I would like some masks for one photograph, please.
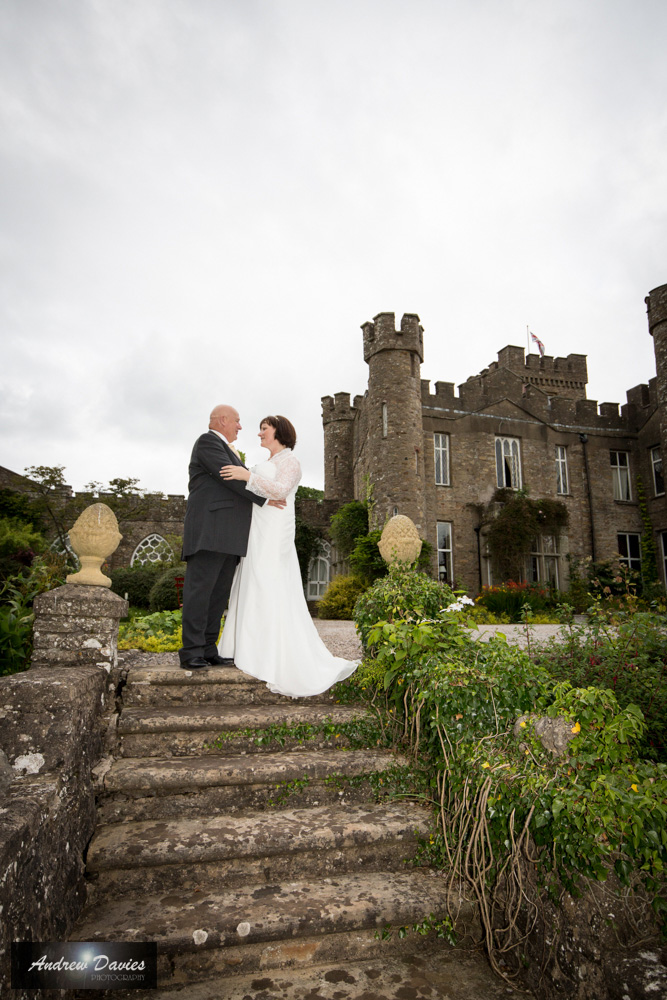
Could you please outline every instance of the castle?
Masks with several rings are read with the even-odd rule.
[[[344,392],[322,398],[325,458],[325,498],[342,503],[365,497],[367,484],[372,484],[375,522],[379,526],[396,513],[408,515],[433,548],[433,568],[440,579],[474,593],[495,582],[480,511],[500,488],[527,489],[533,497],[561,500],[570,516],[566,533],[537,536],[526,567],[527,579],[568,588],[568,554],[597,561],[619,557],[632,569],[641,569],[641,536],[644,529],[638,496],[641,482],[659,556],[661,581],[667,583],[667,509],[662,464],[667,428],[667,284],[652,290],[646,299],[649,329],[654,341],[657,377],[628,391],[625,406],[586,399],[587,364],[585,355],[571,354],[564,358],[524,354],[523,347],[505,346],[491,365],[459,386],[457,395],[453,382],[435,382],[435,392],[419,375],[424,356],[424,334],[417,315],[405,314],[397,329],[393,313],[382,313],[362,326],[364,358],[369,367],[368,390],[353,400]]]
[[[496,581],[481,513],[500,488],[529,490],[532,497],[562,501],[569,514],[567,532],[537,536],[526,565],[526,579],[568,588],[568,555],[600,561],[619,556],[632,570],[641,570],[643,521],[639,499],[640,483],[646,499],[646,512],[657,548],[661,581],[667,585],[667,508],[662,463],[667,433],[667,284],[652,290],[645,300],[656,360],[656,377],[628,391],[626,405],[588,400],[586,356],[573,353],[564,358],[525,356],[523,348],[506,345],[488,367],[458,387],[449,382],[436,382],[434,389],[419,376],[424,356],[424,334],[417,315],[405,314],[397,330],[393,313],[382,313],[362,326],[364,358],[369,367],[368,390],[351,402],[349,392],[322,397],[326,498],[298,500],[298,514],[323,537],[310,565],[306,594],[311,602],[321,597],[333,573],[343,570],[326,538],[330,516],[346,501],[365,498],[368,486],[372,485],[376,526],[397,513],[409,515],[433,550],[433,571],[440,579],[474,594]],[[166,536],[182,535],[185,497],[145,497],[121,519],[122,543],[110,561],[112,567],[154,561],[171,552]],[[34,486],[26,478],[0,467],[0,488],[29,493]],[[73,498],[70,487],[63,487],[62,504]]]

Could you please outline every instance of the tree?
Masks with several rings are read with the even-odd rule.
[[[46,521],[52,525],[55,530],[61,551],[68,551],[68,542],[67,533],[62,520],[62,507],[66,485],[64,477],[64,466],[30,466],[24,470],[29,479],[35,484],[36,498],[36,507],[43,515]]]
[[[358,539],[366,537],[369,531],[369,504],[354,500],[342,506],[331,518],[330,535],[342,559],[347,559],[355,547]]]

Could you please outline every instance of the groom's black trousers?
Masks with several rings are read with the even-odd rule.
[[[179,654],[181,662],[197,657],[211,657],[217,653],[217,645],[222,615],[228,603],[234,573],[240,556],[204,550],[200,550],[188,557],[183,592],[183,632],[182,647]]]

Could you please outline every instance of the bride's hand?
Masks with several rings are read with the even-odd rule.
[[[232,465],[226,465],[221,468],[219,475],[225,480],[231,480],[248,481],[250,477],[250,471],[242,466]]]

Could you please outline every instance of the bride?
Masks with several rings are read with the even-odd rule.
[[[334,657],[323,644],[309,613],[303,591],[300,570],[294,543],[295,519],[295,493],[301,477],[300,464],[292,450],[296,442],[296,432],[291,422],[282,416],[268,416],[261,421],[259,435],[261,446],[269,450],[270,458],[249,470],[242,466],[226,465],[219,472],[224,480],[245,480],[248,489],[262,497],[287,500],[285,510],[254,505],[247,555],[242,557],[236,570],[219,650],[221,657],[232,658],[239,669],[265,682],[272,692],[293,697],[318,695],[353,673],[359,662]]]

